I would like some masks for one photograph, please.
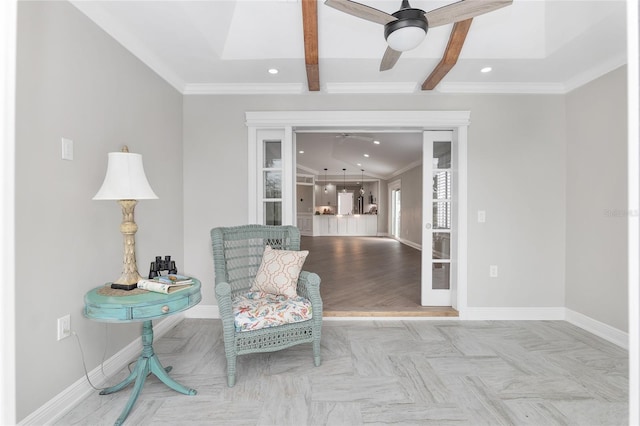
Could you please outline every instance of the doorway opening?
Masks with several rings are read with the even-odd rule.
[[[467,133],[470,115],[469,111],[265,111],[246,113],[249,144],[249,161],[254,167],[249,167],[249,220],[253,223],[262,223],[265,206],[271,203],[282,203],[282,224],[296,224],[295,188],[296,172],[296,135],[302,132],[333,132],[357,129],[361,132],[423,132],[425,146],[440,139],[432,140],[433,129],[448,129],[455,142],[455,158],[456,170],[451,171],[457,176],[454,184],[457,195],[451,199],[453,224],[460,232],[451,232],[452,246],[456,247],[451,265],[451,297],[448,305],[437,304],[441,306],[451,306],[461,312],[466,309],[466,244],[466,179],[466,167]],[[422,228],[414,234],[401,223],[400,235],[423,235],[428,241],[422,241],[422,247],[431,254],[433,233],[421,231],[431,229],[431,197],[432,175],[431,158],[422,158],[424,172],[421,198],[425,204],[421,215],[408,215],[409,202],[414,204],[421,201],[415,197],[407,197],[404,178],[402,192],[402,221],[412,220]],[[271,134],[279,134],[274,138],[282,142],[280,166],[273,170],[267,168],[264,163],[263,144],[271,139]],[[265,172],[278,172],[281,176],[282,199],[265,195]],[[349,133],[340,133],[343,149],[349,148],[356,139]],[[389,233],[389,216],[384,218],[384,225]],[[429,272],[434,261],[428,255]],[[426,281],[423,274],[422,281],[424,294]]]
[[[417,218],[422,216],[421,196],[422,188],[421,177],[423,142],[422,132],[412,131],[367,132],[359,131],[351,133],[332,132],[294,131],[297,183],[309,175],[314,179],[313,214],[300,209],[296,212],[297,222],[303,236],[301,249],[310,251],[304,266],[310,271],[322,272],[323,280],[321,291],[326,311],[336,311],[374,309],[378,311],[421,310],[421,228],[418,222],[405,227],[402,223],[399,186],[401,177],[411,176],[406,195],[415,201],[408,204],[410,214]],[[394,181],[395,198],[390,202],[388,195],[388,183],[390,179]],[[402,228],[411,231],[411,241],[401,239]],[[310,231],[301,227],[308,218],[313,222]],[[356,301],[350,295],[357,291],[362,295]],[[303,197],[297,193],[298,208]],[[396,282],[395,286],[389,286],[390,279]]]

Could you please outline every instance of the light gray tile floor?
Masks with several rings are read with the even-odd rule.
[[[628,352],[563,321],[324,321],[322,342],[322,365],[314,368],[310,343],[274,353],[239,356],[237,368],[237,384],[232,389],[226,386],[226,364],[220,321],[187,319],[153,344],[162,364],[174,366],[170,375],[182,384],[199,390],[196,396],[186,396],[173,391],[151,376],[125,424],[130,425],[352,425],[624,425],[628,424]],[[55,424],[62,425],[110,425],[116,420],[129,397],[130,388],[114,394],[101,397],[96,391]],[[125,377],[129,371],[123,369],[113,382]]]

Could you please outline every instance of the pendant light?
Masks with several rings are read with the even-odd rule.
[[[325,175],[324,184],[324,194],[326,195],[328,193],[327,184],[327,168],[324,168]],[[324,205],[326,205],[326,200],[323,201],[325,201]]]
[[[328,191],[327,186],[327,170],[329,169],[325,168],[324,169],[325,174],[324,185],[325,183],[324,190],[325,195]]]
[[[343,168],[343,193],[346,193],[346,168]]]
[[[365,170],[361,169],[362,174],[361,181],[360,195],[363,196],[364,196],[365,191],[364,188],[364,176],[363,178],[364,171]]]

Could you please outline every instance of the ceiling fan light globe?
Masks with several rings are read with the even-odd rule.
[[[385,38],[390,48],[396,51],[401,52],[411,50],[419,46],[426,36],[428,29],[428,23],[423,11],[420,9],[406,8],[398,11],[392,14],[397,19],[386,24],[384,31]]]
[[[406,27],[400,28],[394,31],[388,35],[387,40],[388,45],[394,50],[401,52],[412,50],[419,46],[425,38],[426,33],[421,27],[407,26]]]

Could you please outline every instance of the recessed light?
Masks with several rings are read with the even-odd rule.
[[[485,67],[480,70],[483,73],[487,73],[492,71],[492,67]]]
[[[380,141],[376,140],[374,140],[373,143],[377,145],[381,144],[380,143]]]
[[[357,167],[358,165],[359,167],[363,165],[361,163],[357,163]]]
[[[304,154],[305,151],[303,150],[298,151],[299,154]]]
[[[364,157],[369,158],[369,154],[364,154]]]
[[[278,74],[279,70],[274,68],[270,68],[268,71],[269,73],[274,75],[277,74]]]

